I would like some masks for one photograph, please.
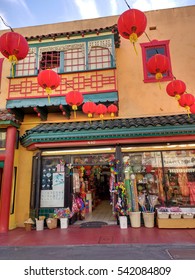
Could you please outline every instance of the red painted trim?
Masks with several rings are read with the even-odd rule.
[[[107,145],[128,144],[134,144],[163,143],[182,142],[186,142],[195,141],[195,135],[187,135],[183,136],[176,136],[156,137],[135,138],[119,139],[121,138],[115,139],[98,140],[90,141],[77,141],[57,142],[50,142],[44,143],[42,142],[33,144],[28,146],[27,150],[35,150],[39,148],[54,148],[73,147],[84,146],[86,147],[102,145]]]
[[[43,98],[47,99],[49,97],[45,94],[47,93],[43,93],[46,95],[42,96],[37,95],[35,96],[36,95],[30,96],[25,96],[25,99],[24,96],[15,98],[14,97],[10,97],[5,100],[14,100],[23,99],[21,100],[32,99]],[[115,92],[119,92],[116,90],[103,90],[105,91],[96,92],[98,91],[83,92],[82,90],[82,94],[84,95],[88,95],[92,94],[94,95],[99,94],[110,93]],[[52,95],[51,93],[50,97],[52,98],[53,97],[65,97],[67,93],[63,94],[58,94]]]
[[[13,170],[14,162],[14,152],[15,148],[16,132],[17,131],[15,127],[9,127],[7,128],[6,139],[6,155],[4,163],[3,175],[1,189],[1,195],[0,216],[0,233],[3,233],[8,232],[9,228],[10,205],[10,204],[12,185]]]
[[[6,156],[5,157],[5,153],[4,151],[1,155],[0,153],[0,161],[4,161]]]
[[[167,76],[162,78],[161,82],[165,81],[169,81],[172,80],[173,76],[172,71],[171,61],[170,57],[169,44],[170,40],[162,40],[164,41],[153,40],[153,41],[145,43],[140,43],[140,45],[142,50],[142,54],[143,72],[144,77],[143,81],[146,83],[148,83],[159,82],[154,78],[156,77],[148,77],[148,74],[146,66],[147,59],[146,54],[146,50],[149,49],[154,49],[158,47],[164,47],[165,51],[165,55],[168,57],[169,61],[169,70],[167,74]]]

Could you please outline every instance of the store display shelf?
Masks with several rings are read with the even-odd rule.
[[[181,219],[173,219],[169,218],[165,219],[161,219],[157,218],[157,224],[158,228],[195,228],[195,218],[191,219],[179,218]]]

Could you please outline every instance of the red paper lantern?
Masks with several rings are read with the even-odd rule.
[[[195,104],[194,104],[190,106],[190,112],[193,114],[195,114]]]
[[[107,111],[107,112],[111,114],[111,118],[112,116],[113,118],[118,111],[118,107],[116,105],[112,104],[108,106]]]
[[[179,100],[181,96],[186,90],[186,86],[184,82],[180,80],[174,80],[172,81],[167,85],[166,90],[167,94],[172,97],[174,97],[178,100]]]
[[[74,117],[76,117],[76,110],[78,109],[78,105],[79,107],[83,102],[83,96],[81,92],[77,91],[73,91],[75,90],[71,91],[68,93],[67,94],[65,98],[68,105],[72,106],[72,108],[74,112]]]
[[[168,71],[169,67],[169,61],[167,57],[167,56],[161,54],[157,54],[153,56],[147,61],[147,70],[152,74],[154,74],[156,79],[158,80],[162,79],[163,75],[162,74]]]
[[[27,56],[29,49],[28,43],[27,42],[25,38],[21,35],[15,32],[7,32],[0,37],[0,51],[2,54],[4,56],[9,59],[9,61],[13,63],[13,64],[17,63],[18,60],[22,60],[23,59]]]
[[[48,95],[49,103],[50,101],[50,93],[59,86],[60,82],[60,78],[58,74],[54,71],[50,69],[46,69],[48,70],[43,70],[40,72],[39,73],[37,78],[38,82],[38,83],[41,87],[45,89],[45,90]]]
[[[181,95],[181,97],[178,102],[179,102],[179,104],[180,106],[185,108],[188,112],[189,114],[190,110],[190,107],[194,104],[195,100],[194,96],[191,94],[186,94],[188,93]]]
[[[101,117],[99,118],[103,119],[105,113],[106,115],[107,111],[107,107],[103,104],[98,104],[96,108],[96,113]]]
[[[93,115],[96,111],[96,106],[97,106],[94,102],[90,101],[89,101],[85,103],[84,103],[82,107],[82,111],[86,114],[87,114],[89,118],[92,118]]]
[[[130,39],[131,42],[134,43],[138,40],[136,39],[141,36],[145,30],[146,28],[147,23],[147,19],[144,13],[136,9],[130,9],[121,14],[118,20],[118,30],[120,35],[126,39]]]

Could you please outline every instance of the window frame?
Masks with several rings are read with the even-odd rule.
[[[107,36],[89,37],[91,38],[74,39],[70,40],[70,39],[57,42],[44,42],[37,44],[37,43],[30,45],[31,54],[33,49],[35,56],[35,63],[34,74],[21,75],[17,75],[17,65],[15,65],[15,77],[25,77],[36,76],[41,70],[40,64],[43,53],[52,52],[60,52],[60,59],[59,63],[60,63],[59,67],[55,68],[58,74],[81,72],[114,68],[116,67],[114,36],[112,35],[105,35]],[[96,46],[105,48],[109,50],[110,56],[110,67],[101,68],[95,67],[92,69],[89,68],[88,59],[91,47],[92,48]],[[85,64],[82,70],[74,70],[75,66],[74,63],[68,67],[72,68],[73,66],[73,70],[69,71],[65,71],[66,67],[64,60],[65,52],[72,49],[73,50],[77,49],[79,47],[84,54],[84,62]],[[22,60],[20,62],[22,65]],[[21,68],[23,67],[21,64]]]
[[[143,69],[143,73],[144,79],[142,80],[146,83],[150,83],[159,82],[155,79],[155,75],[149,76],[148,73],[146,63],[147,65],[147,53],[146,53],[148,49],[164,48],[165,52],[164,54],[168,57],[169,63],[169,69],[166,73],[166,76],[162,76],[164,77],[160,80],[163,81],[169,81],[173,79],[172,69],[171,64],[170,54],[169,45],[170,40],[163,40],[159,41],[157,40],[153,40],[153,41],[145,43],[140,43],[140,44],[142,51],[142,57]]]

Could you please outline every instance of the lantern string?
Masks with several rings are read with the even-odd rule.
[[[14,31],[11,26],[8,25],[5,21],[1,15],[0,17],[4,25],[10,28],[10,29],[13,33]]]
[[[126,0],[124,0],[124,1],[128,7],[130,10],[131,8],[129,5]]]

